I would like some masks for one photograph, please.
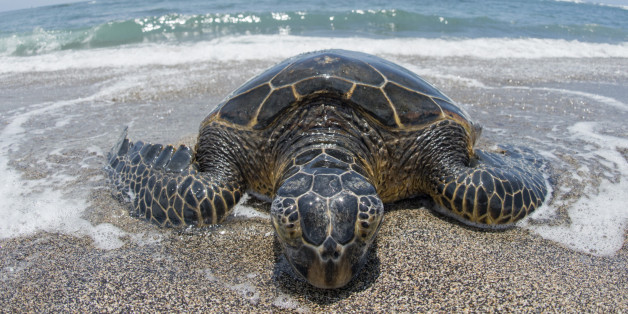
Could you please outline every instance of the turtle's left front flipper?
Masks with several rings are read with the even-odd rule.
[[[475,157],[468,166],[458,168],[456,172],[441,179],[437,187],[434,199],[441,205],[445,207],[444,213],[451,215],[465,223],[477,226],[498,228],[511,225],[529,214],[541,205],[547,196],[548,190],[543,173],[546,167],[546,162],[542,157],[527,149],[503,146],[501,152],[495,153],[476,150]]]
[[[199,172],[191,149],[183,145],[176,149],[172,145],[150,144],[139,141],[135,143],[128,141],[125,130],[121,139],[108,156],[108,164],[105,169],[116,190],[113,194],[132,204],[132,213],[145,219],[162,226],[198,225],[215,224],[221,222],[230,212],[242,195],[243,185],[241,179],[215,173]]]

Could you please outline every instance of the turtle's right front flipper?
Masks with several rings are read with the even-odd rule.
[[[217,173],[199,172],[197,164],[193,162],[193,152],[183,144],[177,149],[170,145],[150,144],[139,141],[135,143],[128,141],[125,130],[121,139],[108,156],[108,165],[105,169],[116,190],[114,194],[132,204],[132,213],[145,219],[162,226],[201,225],[220,223],[228,214],[240,198],[242,193],[242,180]]]

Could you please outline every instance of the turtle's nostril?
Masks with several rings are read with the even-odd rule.
[[[336,259],[340,257],[340,249],[341,249],[336,241],[331,237],[326,237],[328,238],[324,241],[322,249],[321,256],[324,260],[332,259]]]

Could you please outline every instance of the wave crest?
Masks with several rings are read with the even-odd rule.
[[[256,35],[288,35],[314,37],[356,37],[376,39],[411,38],[477,39],[482,38],[527,38],[558,39],[613,43],[622,42],[628,35],[628,30],[590,24],[552,24],[548,22],[514,24],[489,16],[443,16],[435,14],[425,14],[395,9],[381,10],[354,10],[338,12],[320,11],[255,12],[194,14],[188,15],[175,13],[113,21],[89,27],[59,30],[49,30],[38,27],[29,32],[17,33],[0,33],[0,55],[23,56],[38,55],[63,50],[77,50],[119,46],[143,43],[183,43],[209,41],[221,38]]]

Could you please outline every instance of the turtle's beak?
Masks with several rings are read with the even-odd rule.
[[[354,241],[344,245],[338,244],[332,237],[328,237],[321,245],[317,247],[307,244],[303,244],[298,247],[284,246],[284,252],[290,263],[299,275],[305,279],[311,284],[319,288],[331,289],[343,287],[353,278],[362,267],[366,260],[365,256],[368,251],[369,244],[359,241]]]

